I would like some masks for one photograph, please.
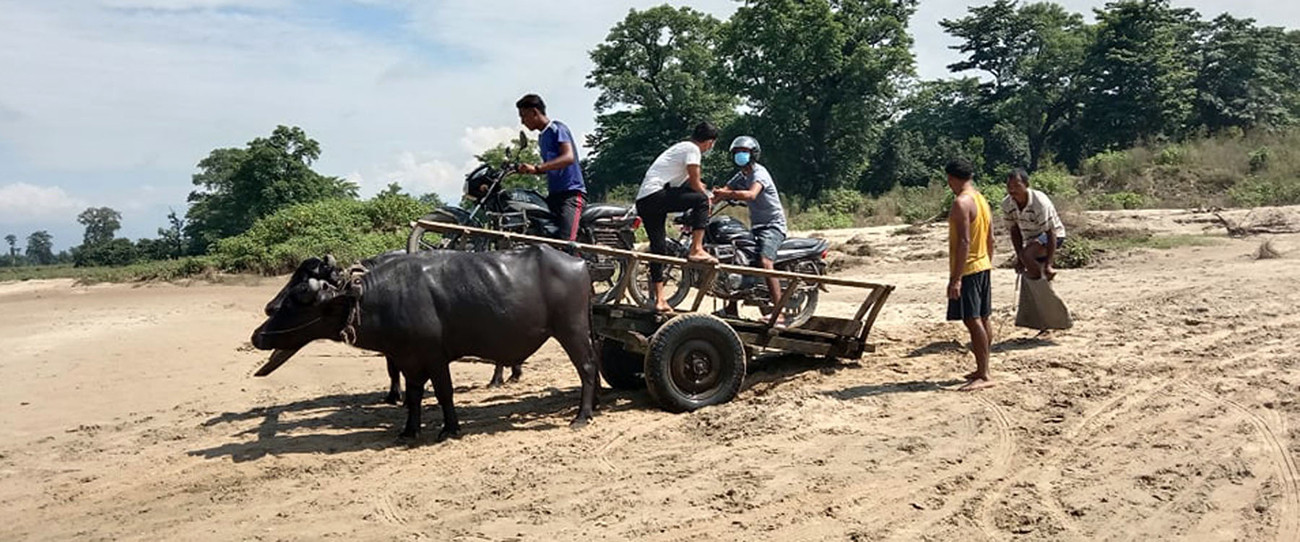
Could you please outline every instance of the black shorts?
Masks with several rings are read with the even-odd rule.
[[[950,299],[948,303],[947,320],[952,321],[986,318],[990,316],[992,311],[991,294],[991,273],[989,269],[974,274],[963,276],[959,299]]]

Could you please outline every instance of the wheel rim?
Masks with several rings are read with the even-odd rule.
[[[613,268],[609,277],[603,280],[592,280],[593,291],[595,298],[599,300],[603,300],[610,295],[612,295],[613,291],[622,280],[627,268],[627,261],[621,258],[607,257],[596,255],[588,261],[588,265],[594,265],[598,262],[602,265],[612,265]]]
[[[444,244],[449,245],[453,243],[456,235],[453,233],[442,236],[436,233],[420,228],[417,241],[419,250],[424,251],[442,248]]]
[[[664,285],[664,296],[668,300],[678,297],[678,293],[684,286],[683,276],[685,271],[680,267],[673,265],[664,265],[663,271]],[[653,289],[650,285],[649,263],[639,263],[635,282],[638,290],[643,293],[644,300],[655,301]]]
[[[721,352],[705,339],[692,339],[684,342],[674,350],[670,362],[670,369],[674,386],[693,399],[700,399],[716,393],[718,384],[722,380],[723,365]]]
[[[810,298],[806,291],[799,290],[792,294],[792,298],[783,311],[783,315],[790,319],[798,318],[806,309],[809,302]]]

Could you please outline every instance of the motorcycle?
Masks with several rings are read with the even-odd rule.
[[[730,206],[745,206],[742,202],[726,201],[713,206],[704,238],[704,248],[723,264],[759,267],[758,246],[751,231],[738,219],[719,212]],[[742,305],[757,306],[764,315],[771,314],[774,304],[764,278],[760,276],[718,272],[712,285],[708,285],[710,295],[729,302],[734,301]],[[780,245],[774,265],[775,270],[814,275],[825,275],[827,267],[825,259],[830,244],[823,239],[805,238],[787,238]],[[668,265],[664,269],[666,302],[675,308],[688,297],[692,288],[699,288],[703,276],[699,270]],[[783,311],[788,326],[794,327],[805,323],[814,314],[820,293],[825,287],[812,284],[800,283]],[[680,238],[667,240],[670,255],[685,258],[689,251],[690,241],[689,212],[673,219],[680,226]],[[648,273],[638,271],[637,280],[633,281],[635,299],[650,299]],[[782,279],[780,283],[783,289],[788,287],[789,281]]]
[[[444,206],[423,217],[425,221],[450,223],[505,232],[555,238],[560,234],[559,218],[551,213],[544,196],[535,190],[526,188],[507,188],[501,183],[515,171],[519,154],[528,146],[527,136],[521,131],[517,149],[506,149],[506,162],[499,167],[484,163],[467,175],[464,185],[464,195],[475,204],[470,210],[455,206]],[[597,203],[584,206],[580,216],[576,242],[630,250],[635,246],[635,231],[642,223],[633,208],[609,204]],[[439,234],[426,229],[417,223],[408,238],[407,252],[414,253],[422,250],[443,249],[472,251],[501,250],[512,248],[508,241],[455,233]],[[613,301],[616,286],[631,266],[631,261],[598,254],[583,253],[593,282],[594,304]]]

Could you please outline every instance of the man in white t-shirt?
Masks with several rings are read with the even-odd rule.
[[[1053,204],[1045,193],[1029,188],[1029,174],[1024,169],[1015,169],[1007,178],[1007,195],[1001,203],[1001,209],[1010,231],[1013,247],[1017,255],[1016,270],[1027,274],[1030,279],[1046,278],[1051,279],[1057,274],[1052,267],[1055,251],[1064,244],[1066,236],[1065,228]]]
[[[688,259],[692,261],[716,263],[716,259],[703,249],[703,239],[709,218],[710,200],[701,176],[701,156],[710,150],[718,137],[718,130],[707,121],[697,125],[690,139],[673,145],[659,155],[648,169],[638,192],[636,200],[637,213],[641,218],[649,238],[651,253],[667,255],[666,222],[668,213],[691,211],[689,225],[692,229],[692,241]],[[656,263],[650,263],[651,286],[656,302],[656,309],[662,312],[671,312],[672,308],[663,297],[663,265]]]

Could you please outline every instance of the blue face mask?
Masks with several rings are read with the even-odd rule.
[[[738,166],[743,167],[748,165],[751,160],[751,156],[750,152],[744,151],[734,153],[733,158],[734,163]]]

